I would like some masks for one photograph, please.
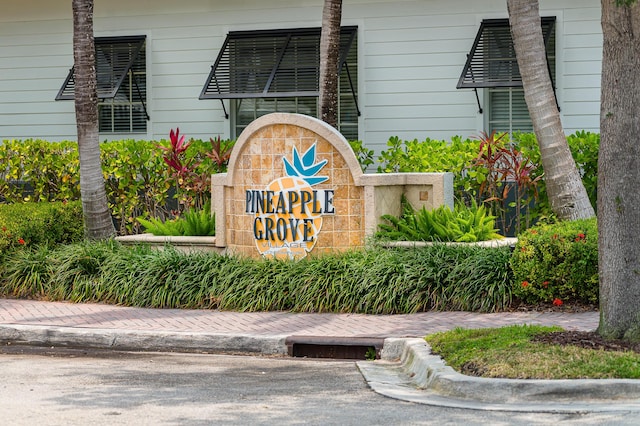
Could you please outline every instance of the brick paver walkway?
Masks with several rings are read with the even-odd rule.
[[[447,330],[459,326],[465,328],[479,328],[518,324],[558,325],[567,329],[592,331],[598,326],[599,314],[595,312],[575,313],[550,313],[526,312],[486,314],[463,312],[431,312],[403,315],[321,314],[274,312],[241,313],[207,310],[149,309],[97,304],[79,304],[25,300],[0,299],[0,324],[48,326],[93,329],[133,330],[214,333],[218,334],[278,336],[385,337],[420,337],[430,333]]]

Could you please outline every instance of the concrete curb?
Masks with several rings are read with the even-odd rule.
[[[519,380],[478,378],[459,374],[445,364],[441,358],[431,354],[429,346],[423,339],[389,338],[384,340],[380,361],[357,361],[358,367],[371,388],[378,393],[397,399],[436,406],[482,410],[529,412],[574,413],[626,411],[640,412],[640,380]],[[49,347],[106,349],[132,351],[193,352],[281,356],[288,356],[287,335],[271,336],[203,333],[97,329],[25,325],[0,325],[0,343]]]
[[[393,398],[432,405],[487,410],[568,413],[624,411],[640,411],[640,380],[626,379],[586,380],[547,380],[493,379],[472,377],[457,373],[438,356],[432,355],[428,344],[422,339],[386,339],[382,359],[375,362],[358,362],[358,367],[371,387],[377,392]]]
[[[203,352],[212,353],[237,353],[263,355],[287,355],[286,336],[229,335],[225,334],[128,330],[90,329],[79,328],[23,325],[0,325],[0,342],[5,343],[39,346],[51,346],[100,349],[111,349],[129,351]]]

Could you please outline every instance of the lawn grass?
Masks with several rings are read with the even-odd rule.
[[[636,379],[640,378],[640,354],[631,351],[621,352],[587,349],[569,345],[565,346],[532,342],[536,335],[562,330],[558,327],[546,327],[525,325],[486,329],[457,329],[427,336],[426,340],[431,346],[433,352],[438,354],[454,369],[465,374],[496,378],[549,379],[622,378]]]

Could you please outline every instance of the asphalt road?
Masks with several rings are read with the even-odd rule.
[[[452,409],[415,404],[386,398],[370,390],[353,362],[236,356],[43,349],[24,347],[4,347],[0,352],[0,417],[2,425],[197,425],[221,424],[244,425],[395,425],[424,424],[429,425],[594,424],[638,424],[637,413],[578,414],[572,415],[514,413]]]

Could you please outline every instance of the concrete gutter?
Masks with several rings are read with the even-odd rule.
[[[358,361],[358,367],[373,390],[388,397],[431,405],[486,410],[567,413],[627,411],[640,411],[640,380],[627,379],[575,380],[492,379],[467,376],[456,372],[439,357],[432,354],[429,345],[422,339],[385,339],[382,360],[374,362]]]
[[[382,345],[380,361],[357,361],[358,367],[371,388],[380,394],[397,399],[436,406],[484,410],[528,412],[574,413],[631,411],[640,413],[640,380],[519,380],[479,378],[462,375],[447,366],[441,358],[432,354],[428,345],[422,338],[387,338]],[[287,339],[295,336],[280,335],[228,334],[217,333],[123,330],[8,324],[0,325],[0,341],[6,344],[69,348],[109,349],[127,351],[193,352],[273,356],[288,356]],[[337,342],[325,337],[326,343],[347,344],[348,337]],[[363,344],[379,347],[379,342],[368,339]]]
[[[108,349],[127,351],[154,351],[220,353],[258,355],[287,355],[286,335],[278,336],[262,336],[246,334],[224,334],[189,332],[144,331],[140,330],[120,330],[22,325],[0,325],[0,342],[6,342],[17,345],[47,346],[73,348]]]

